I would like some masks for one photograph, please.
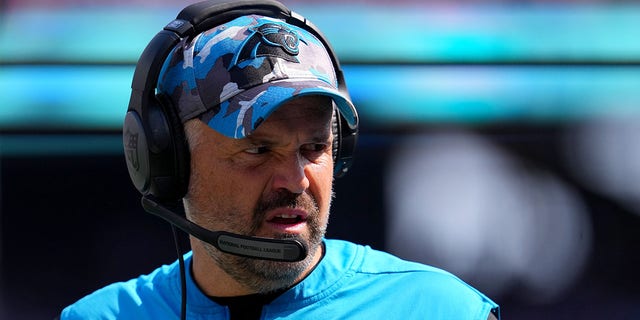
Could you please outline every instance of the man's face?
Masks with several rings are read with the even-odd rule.
[[[308,257],[304,261],[294,263],[266,261],[234,256],[220,252],[212,246],[203,243],[205,250],[217,265],[238,282],[255,292],[267,292],[290,286],[307,274],[321,254],[320,245],[327,225],[332,194],[333,171],[331,122],[332,118],[332,105],[330,99],[321,97],[301,97],[280,107],[270,116],[247,138],[233,139],[225,137],[198,120],[190,121],[185,125],[191,151],[191,171],[189,191],[184,201],[189,218],[205,228],[261,237],[284,239],[297,239],[306,245],[309,250]]]

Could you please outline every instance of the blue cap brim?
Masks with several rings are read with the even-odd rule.
[[[249,135],[281,105],[297,97],[313,95],[329,96],[335,103],[336,107],[351,127],[356,127],[358,120],[357,112],[352,102],[336,88],[325,82],[315,79],[304,80],[297,79],[293,80],[280,80],[266,83],[244,91],[224,102],[213,112],[207,112],[200,117],[208,126],[227,137],[239,139]]]

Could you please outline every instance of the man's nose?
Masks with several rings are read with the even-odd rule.
[[[308,162],[300,153],[297,153],[278,160],[273,178],[273,186],[274,190],[286,189],[292,193],[299,194],[305,191],[309,186],[309,180],[305,171],[305,168]]]

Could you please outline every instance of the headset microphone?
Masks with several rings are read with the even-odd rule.
[[[307,255],[307,247],[297,240],[286,240],[246,236],[223,231],[210,231],[190,221],[156,201],[152,196],[148,195],[141,198],[142,205],[145,210],[163,219],[187,233],[212,245],[221,251],[227,253],[245,257],[268,260],[287,262],[294,262],[303,260]]]

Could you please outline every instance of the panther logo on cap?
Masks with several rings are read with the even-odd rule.
[[[240,49],[233,59],[230,68],[244,61],[266,56],[277,57],[291,62],[300,63],[296,57],[299,53],[299,42],[306,43],[297,33],[286,25],[272,22],[259,25],[250,29],[253,33],[249,36],[245,40]]]

